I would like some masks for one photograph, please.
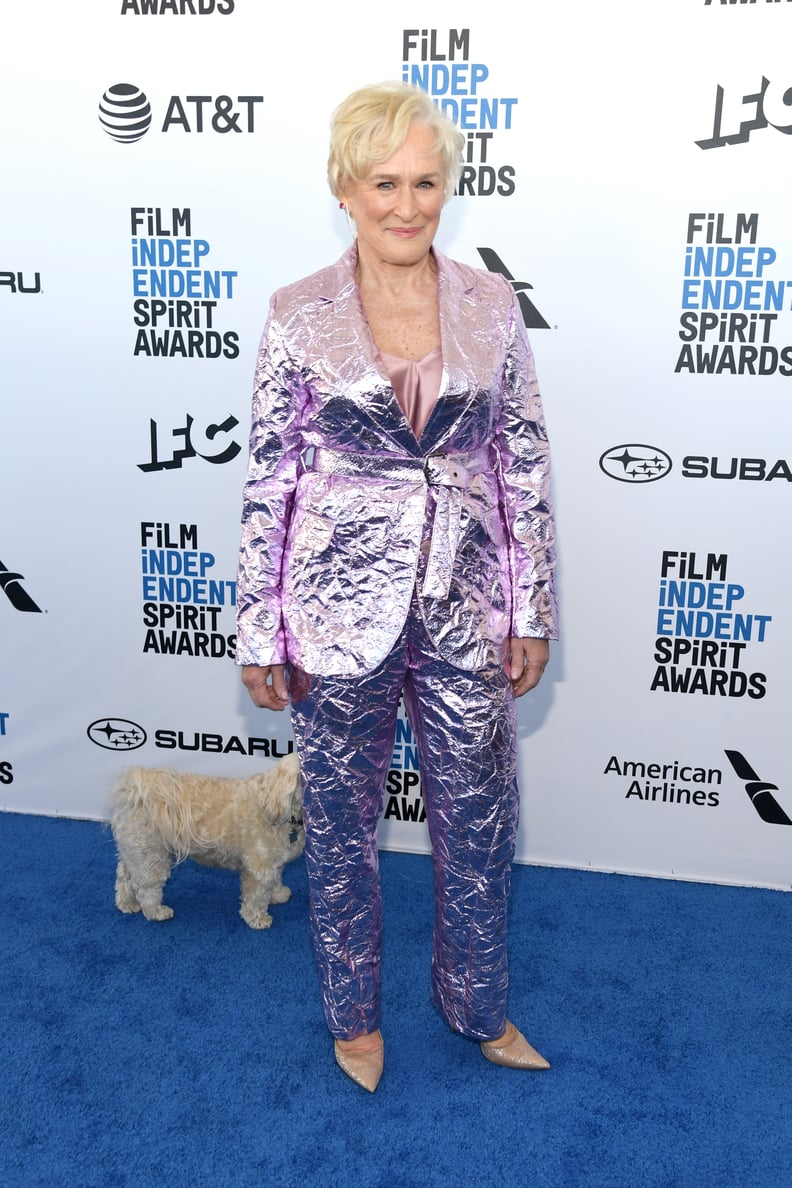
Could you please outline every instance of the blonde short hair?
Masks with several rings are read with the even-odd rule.
[[[332,116],[330,151],[328,162],[328,184],[335,197],[341,197],[348,182],[359,182],[366,176],[373,165],[389,159],[402,147],[413,121],[423,123],[436,133],[435,149],[442,157],[446,200],[453,192],[459,176],[464,137],[451,120],[438,109],[426,92],[398,81],[369,85],[353,92],[339,106]]]

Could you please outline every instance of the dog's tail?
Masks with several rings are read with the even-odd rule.
[[[126,823],[141,818],[152,824],[177,861],[185,859],[195,847],[208,842],[195,827],[190,798],[183,793],[178,772],[168,769],[151,770],[141,767],[132,767],[121,773],[111,793],[110,806],[111,822],[114,834],[118,830],[124,833]]]

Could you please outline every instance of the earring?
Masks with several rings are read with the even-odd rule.
[[[353,217],[351,214],[349,209],[345,202],[340,202],[339,207],[344,211],[346,218],[350,234],[353,239],[356,237],[356,230]]]

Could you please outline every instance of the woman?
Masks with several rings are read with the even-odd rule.
[[[548,659],[548,639],[554,636],[554,548],[546,440],[532,359],[512,290],[502,278],[453,262],[432,247],[442,209],[457,180],[463,137],[422,92],[396,82],[355,91],[334,114],[328,172],[330,187],[355,229],[356,242],[336,264],[274,294],[258,357],[238,590],[238,661],[253,702],[276,711],[291,703],[293,731],[302,766],[311,927],[327,1021],[339,1066],[354,1080],[373,1092],[384,1067],[380,1011],[381,910],[376,835],[401,693],[418,745],[436,879],[431,998],[452,1029],[477,1040],[489,1061],[518,1068],[550,1067],[507,1019],[506,912],[518,814],[515,699],[537,684]]]

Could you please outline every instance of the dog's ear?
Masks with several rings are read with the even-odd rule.
[[[260,777],[259,792],[259,802],[267,820],[272,825],[286,823],[292,816],[292,805],[295,793],[299,789],[300,777],[299,761],[296,754],[292,752],[283,759],[273,768],[266,772]]]

